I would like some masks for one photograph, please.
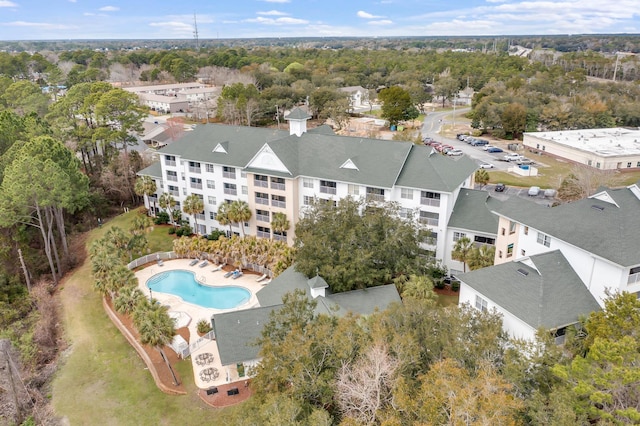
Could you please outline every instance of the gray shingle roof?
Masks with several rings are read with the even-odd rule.
[[[285,116],[284,119],[287,120],[293,119],[294,120],[303,120],[311,118],[311,116],[306,112],[302,109],[298,107],[296,107],[290,111],[290,113]]]
[[[418,189],[427,188],[431,190],[442,192],[451,192],[454,190],[477,169],[477,164],[467,156],[463,156],[455,159],[436,153],[432,154],[432,148],[418,145],[413,145],[412,149],[396,184],[405,187]]]
[[[461,281],[534,328],[553,329],[576,323],[579,318],[601,308],[559,250],[529,257],[535,269],[521,262],[509,262],[463,274],[456,275]],[[527,275],[521,274],[518,270],[526,271]]]
[[[531,227],[617,264],[626,267],[634,266],[640,264],[640,239],[638,235],[640,228],[640,201],[628,187],[620,189],[608,189],[607,192],[619,207],[596,199],[588,198],[551,208],[513,200],[509,200],[496,207],[495,211],[503,216]],[[599,206],[602,210],[592,207]]]
[[[275,310],[280,309],[281,305],[277,306],[271,306],[217,314],[213,316],[214,329],[221,363],[224,366],[257,359],[259,356],[260,347],[254,344],[260,336],[265,323],[268,322],[270,313]]]
[[[501,202],[485,191],[470,189],[461,189],[449,220],[448,227],[493,234],[497,234],[498,228],[498,217],[490,211],[495,209]]]
[[[144,169],[140,170],[137,174],[137,175],[142,176],[147,176],[161,179],[162,177],[162,172],[161,165],[159,161],[152,163],[151,165]]]
[[[381,311],[386,309],[392,303],[397,302],[401,302],[396,286],[394,284],[390,284],[335,294],[330,294],[325,298],[318,298],[315,300],[326,299],[322,301],[330,306],[336,306],[340,309],[333,314],[341,316],[350,312],[361,315],[368,315],[372,314],[377,310]]]

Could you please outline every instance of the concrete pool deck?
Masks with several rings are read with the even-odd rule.
[[[251,292],[251,296],[248,302],[231,309],[221,309],[205,308],[191,303],[185,302],[177,296],[158,292],[152,292],[153,298],[163,305],[170,306],[169,312],[184,312],[192,318],[188,326],[190,337],[189,345],[199,342],[200,346],[191,354],[195,385],[202,389],[247,379],[238,377],[235,366],[226,368],[221,365],[216,341],[199,337],[197,331],[197,323],[203,319],[210,321],[212,314],[248,309],[260,306],[256,296],[257,291],[264,287],[265,281],[259,283],[255,281],[261,275],[251,272],[243,271],[244,275],[236,279],[224,278],[225,270],[214,271],[215,265],[210,263],[205,267],[201,268],[198,264],[190,266],[191,259],[175,259],[163,261],[163,267],[154,263],[136,272],[135,275],[138,280],[138,288],[149,298],[150,292],[146,285],[148,279],[157,274],[173,270],[183,270],[193,272],[197,281],[204,285],[218,287],[233,285],[243,287]],[[218,378],[206,381],[201,378],[201,371],[212,367],[218,369]],[[206,365],[198,365],[196,361],[198,354],[209,353],[213,354],[213,362]]]

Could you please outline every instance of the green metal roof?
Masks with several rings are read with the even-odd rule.
[[[481,232],[491,234],[497,234],[498,230],[498,217],[490,211],[494,209],[502,202],[492,197],[486,191],[470,189],[461,189],[449,220],[448,227]]]
[[[523,260],[515,262],[509,262],[477,270],[464,274],[456,275],[461,281],[532,327],[537,328],[553,329],[576,323],[581,316],[600,310],[600,306],[559,250],[529,257],[535,268],[525,264]]]
[[[463,182],[472,175],[477,168],[477,164],[467,156],[461,156],[456,159],[437,153],[430,147],[418,145],[413,145],[409,156],[402,170],[396,183],[399,186],[417,189],[422,189],[427,188],[431,190],[442,192],[452,192]]]
[[[620,189],[606,189],[606,192],[617,205],[591,198],[583,199],[551,208],[511,199],[495,207],[495,213],[516,221],[573,245],[624,267],[640,265],[640,239],[638,235],[640,228],[640,201],[628,187]]]

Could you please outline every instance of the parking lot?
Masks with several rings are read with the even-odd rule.
[[[512,197],[517,197],[531,201],[541,205],[551,206],[556,199],[544,196],[544,191],[540,191],[539,195],[535,196],[529,196],[528,194],[529,188],[514,187],[506,186],[504,192],[496,192],[495,190],[496,184],[489,184],[485,185],[476,185],[475,189],[488,191],[494,198],[504,201]]]

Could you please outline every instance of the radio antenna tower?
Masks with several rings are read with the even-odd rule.
[[[194,12],[194,29],[193,33],[195,41],[195,46],[197,52],[199,49],[199,42],[197,24],[196,15]]]

